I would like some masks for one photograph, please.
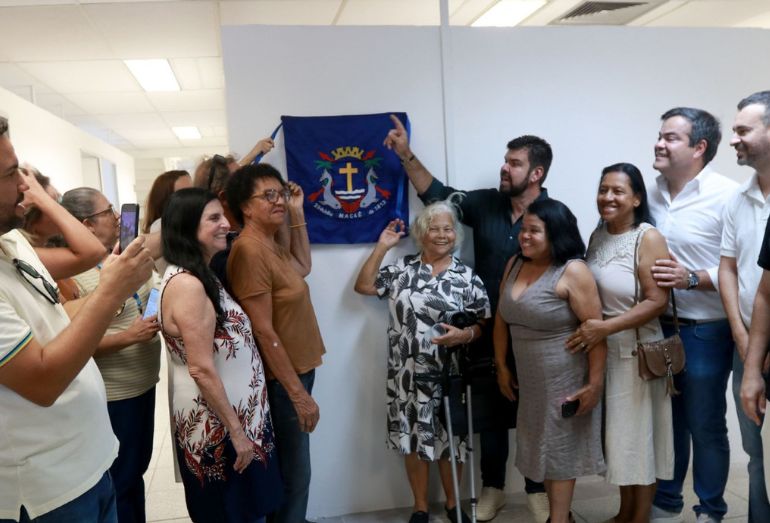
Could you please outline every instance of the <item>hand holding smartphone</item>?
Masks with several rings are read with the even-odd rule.
[[[144,319],[157,315],[158,309],[159,292],[157,288],[152,288],[149,294],[148,301],[146,308],[142,317]]]
[[[575,416],[578,410],[580,405],[580,399],[576,399],[571,401],[565,401],[561,406],[561,412],[562,418],[569,418]]]
[[[121,207],[119,245],[119,253],[122,253],[127,246],[138,236],[139,216],[139,204],[123,204]]]

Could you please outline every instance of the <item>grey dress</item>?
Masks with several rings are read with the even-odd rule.
[[[509,326],[516,363],[519,388],[516,465],[524,476],[538,482],[545,480],[565,480],[604,472],[605,466],[601,445],[601,403],[589,413],[565,419],[561,415],[561,406],[566,397],[577,392],[588,380],[588,360],[585,354],[570,354],[565,347],[565,340],[576,330],[580,323],[567,302],[556,294],[555,288],[567,265],[550,267],[514,301],[512,288],[523,262],[518,258],[514,263],[500,296],[499,313]],[[567,263],[583,263],[581,260]]]

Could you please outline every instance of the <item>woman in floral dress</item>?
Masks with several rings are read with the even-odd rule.
[[[183,189],[173,195],[163,216],[162,233],[163,254],[169,264],[164,277],[158,317],[170,356],[174,381],[172,396],[176,451],[181,470],[188,511],[193,522],[261,523],[281,502],[282,490],[275,452],[263,365],[256,346],[248,317],[224,289],[208,267],[211,256],[226,247],[226,236],[229,226],[221,205],[214,195],[200,189]]]
[[[376,246],[359,273],[355,286],[357,292],[389,299],[390,322],[388,329],[389,350],[387,380],[387,445],[405,456],[406,471],[416,501],[410,523],[428,522],[428,470],[430,462],[437,461],[447,501],[445,507],[450,521],[456,521],[455,507],[457,502],[452,486],[448,434],[438,418],[441,401],[441,391],[438,381],[427,377],[440,375],[443,367],[438,346],[450,347],[468,343],[481,334],[480,323],[461,330],[449,324],[452,314],[461,311],[473,313],[480,321],[491,316],[489,301],[480,278],[452,254],[459,244],[461,232],[453,206],[445,202],[438,202],[427,206],[412,226],[413,238],[422,252],[406,256],[380,269],[384,256],[406,232],[402,220],[393,220],[382,233]],[[461,462],[465,453],[465,440],[459,444],[459,455]],[[439,324],[446,332],[439,336],[432,328]]]

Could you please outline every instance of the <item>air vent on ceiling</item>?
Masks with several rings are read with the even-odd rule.
[[[586,1],[552,21],[551,24],[566,25],[625,25],[645,13],[660,5],[665,0],[649,0],[636,2],[616,1]]]

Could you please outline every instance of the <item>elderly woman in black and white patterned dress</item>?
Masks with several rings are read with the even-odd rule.
[[[393,220],[381,234],[378,243],[360,271],[355,286],[357,292],[389,299],[390,322],[388,329],[389,349],[387,383],[387,400],[388,446],[404,455],[407,473],[415,501],[411,523],[428,522],[428,473],[430,461],[438,461],[441,478],[447,500],[445,505],[450,521],[455,521],[457,500],[452,486],[448,435],[438,418],[441,401],[441,391],[438,381],[414,379],[421,376],[440,375],[443,368],[438,346],[450,347],[468,343],[481,334],[480,323],[491,315],[489,301],[480,278],[452,254],[460,243],[461,231],[453,205],[446,202],[438,202],[427,206],[412,226],[413,237],[421,252],[403,257],[380,269],[384,256],[405,234],[403,220]],[[474,313],[480,322],[464,330],[447,324],[452,314],[460,311]],[[440,324],[446,331],[443,335],[432,337],[431,328]],[[459,445],[459,460],[463,461],[466,448],[463,440]]]

